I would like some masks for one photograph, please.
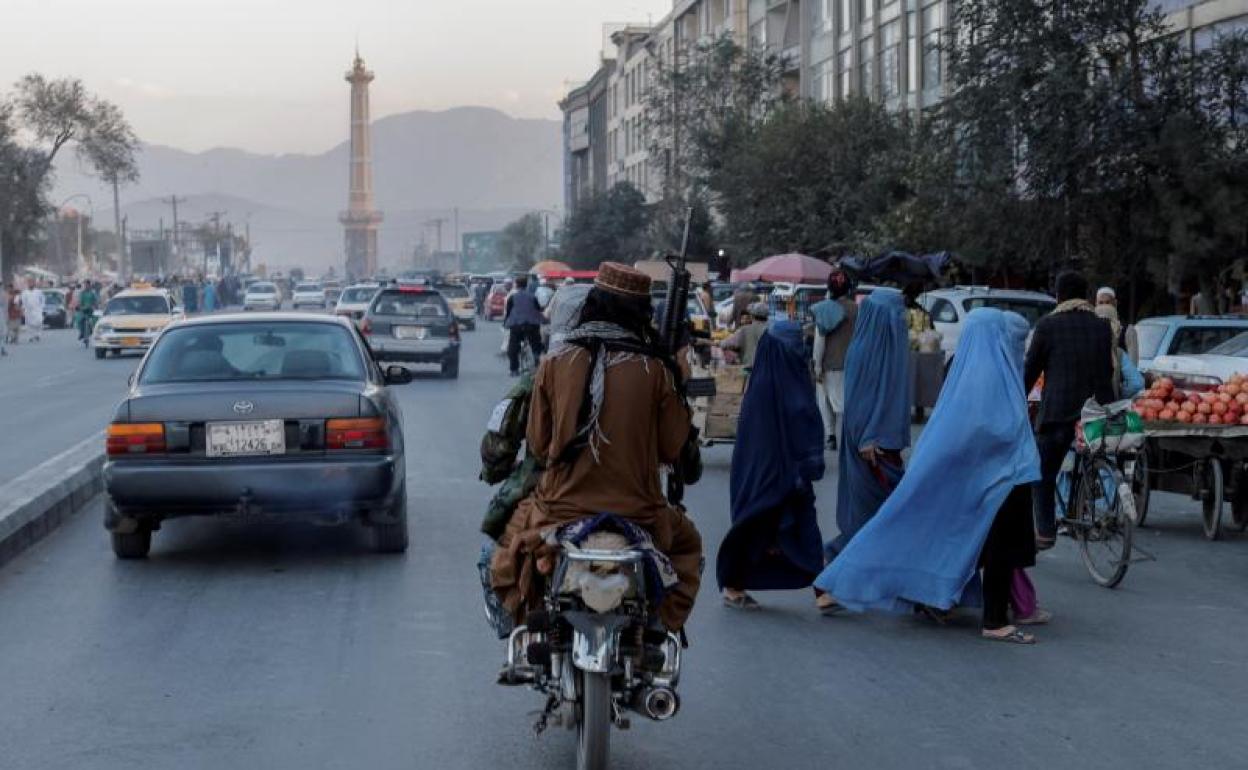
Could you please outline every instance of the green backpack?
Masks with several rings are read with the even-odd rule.
[[[510,389],[506,397],[495,406],[480,445],[482,468],[479,477],[488,484],[495,485],[507,479],[515,468],[525,439],[533,386],[532,374],[526,374]]]

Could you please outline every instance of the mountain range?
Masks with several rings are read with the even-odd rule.
[[[435,249],[436,229],[429,221],[442,218],[442,249],[453,251],[456,208],[460,232],[497,229],[529,210],[554,208],[561,201],[561,125],[557,120],[517,119],[490,108],[465,107],[439,111],[412,111],[375,120],[372,135],[376,206],[386,214],[379,236],[381,264],[399,267],[409,260],[415,245],[423,241]],[[212,211],[226,211],[222,219],[241,231],[249,221],[254,245],[253,262],[318,269],[341,264],[342,232],[336,216],[346,206],[349,145],[346,140],[322,154],[263,155],[236,149],[216,149],[195,153],[158,145],[144,145],[139,158],[140,180],[121,189],[122,210],[130,229],[155,229],[161,222],[169,228],[173,210],[163,199],[178,195],[180,221],[203,222]],[[112,191],[85,172],[71,153],[61,157],[54,191],[57,201],[80,192],[91,196],[98,227],[112,230]]]

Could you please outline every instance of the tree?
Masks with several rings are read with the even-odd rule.
[[[862,248],[874,250],[877,221],[905,199],[904,172],[910,129],[908,119],[864,98],[852,98],[830,106],[810,102],[786,104],[735,137],[720,168],[709,175],[708,183],[724,221],[722,238],[737,262],[747,262],[769,254],[791,251],[833,253]]]
[[[21,79],[16,86],[15,104],[25,126],[40,145],[37,149],[43,152],[43,173],[49,172],[59,152],[70,143],[76,143],[79,155],[107,181],[128,181],[138,177],[135,156],[139,141],[119,109],[114,105],[89,93],[81,81],[75,78],[50,80],[33,72]]]
[[[49,210],[46,200],[49,183],[47,175],[42,172],[42,155],[17,143],[12,106],[0,102],[0,252],[3,256],[3,273],[9,272],[14,265],[23,264],[34,251],[40,223]],[[8,274],[2,274],[0,280],[8,280]]]
[[[631,262],[645,255],[648,215],[644,197],[634,186],[626,182],[621,182],[605,192],[581,203],[566,221],[561,239],[564,257],[573,267],[589,269],[595,268],[603,261]]]
[[[499,253],[505,263],[510,264],[515,270],[526,270],[534,265],[538,259],[545,242],[543,222],[540,213],[528,213],[504,227],[499,242]]]

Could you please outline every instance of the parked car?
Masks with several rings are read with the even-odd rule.
[[[445,298],[437,291],[423,285],[402,285],[379,289],[366,311],[360,327],[377,361],[422,364],[438,364],[444,377],[457,379],[460,359],[460,337],[458,325]]]
[[[325,291],[321,284],[313,282],[301,282],[296,285],[292,294],[292,307],[297,310],[303,307],[323,309],[327,306]]]
[[[358,324],[362,319],[372,300],[380,288],[379,284],[367,283],[361,283],[350,286],[344,290],[335,307],[335,314],[340,316],[347,317]]]
[[[91,341],[95,357],[103,360],[110,352],[117,356],[124,352],[146,352],[167,325],[183,316],[171,294],[165,289],[125,289],[110,299],[104,307],[102,315],[94,325]]]
[[[149,553],[153,533],[167,518],[234,514],[302,517],[337,523],[359,521],[373,529],[377,551],[402,552],[408,544],[402,417],[397,403],[386,385],[411,381],[411,373],[398,366],[383,371],[373,362],[363,341],[347,320],[333,317],[286,314],[262,318],[234,314],[181,321],[162,334],[133,377],[129,392],[116,408],[107,431],[104,483],[106,498],[105,522],[117,558],[142,558]]]
[[[447,301],[455,318],[461,327],[470,330],[475,330],[476,310],[475,300],[469,288],[461,284],[443,284],[437,288]]]
[[[933,290],[920,295],[917,301],[931,316],[935,330],[942,335],[941,346],[947,360],[953,357],[967,315],[973,310],[984,307],[1019,313],[1033,328],[1040,319],[1054,310],[1057,304],[1055,298],[1043,293],[1030,291],[959,286],[952,288]]]
[[[506,300],[509,290],[505,284],[497,283],[492,285],[486,300],[486,321],[502,320],[506,313]]]
[[[276,311],[282,308],[282,296],[276,284],[268,281],[258,281],[247,288],[244,298],[243,305],[243,311],[258,310],[269,310]]]
[[[1152,317],[1140,320],[1135,326],[1139,350],[1139,365],[1142,371],[1155,368],[1155,360],[1167,356],[1203,354],[1243,332],[1248,331],[1248,317],[1234,315],[1218,316],[1175,316]]]
[[[1180,386],[1215,386],[1227,382],[1234,374],[1248,374],[1248,331],[1244,331],[1203,353],[1161,355],[1150,362],[1150,372],[1169,377]]]
[[[44,297],[43,324],[47,329],[59,329],[68,328],[70,321],[70,316],[67,305],[65,289],[43,289],[42,293]]]

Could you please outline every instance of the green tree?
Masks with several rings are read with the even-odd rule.
[[[542,250],[545,243],[543,221],[540,214],[531,212],[510,223],[503,228],[499,242],[499,253],[503,261],[516,270],[527,270],[543,257]]]
[[[581,203],[566,220],[561,237],[564,258],[575,268],[595,269],[603,261],[631,262],[646,256],[647,229],[649,218],[644,197],[635,187],[626,182],[621,182],[605,192]]]
[[[43,172],[49,172],[59,152],[71,143],[75,144],[79,156],[107,181],[137,179],[136,153],[138,148],[138,140],[121,111],[113,104],[89,93],[81,81],[75,78],[50,79],[33,72],[17,82],[14,102],[25,127],[34,137],[43,156]]]

